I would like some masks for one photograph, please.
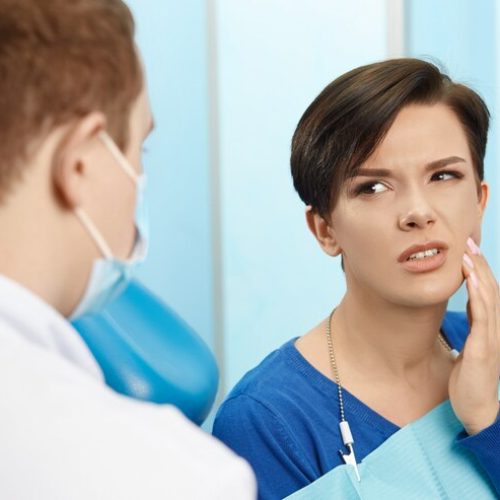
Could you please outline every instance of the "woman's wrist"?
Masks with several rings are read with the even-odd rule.
[[[468,424],[464,424],[465,430],[469,436],[473,436],[481,432],[489,427],[494,424],[500,415],[500,403],[490,409],[486,409],[479,414],[477,419],[472,423]]]

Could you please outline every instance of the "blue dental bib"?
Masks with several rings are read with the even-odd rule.
[[[492,500],[497,498],[491,482],[473,455],[455,443],[457,434],[464,429],[454,413],[449,401],[445,401],[423,417],[399,430],[358,464],[361,480],[357,481],[352,466],[346,465],[338,466],[311,484],[286,498],[289,500],[315,500],[335,498],[346,500],[425,500],[429,499]]]

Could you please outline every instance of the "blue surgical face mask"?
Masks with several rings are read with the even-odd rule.
[[[137,189],[135,218],[136,236],[133,249],[130,256],[126,261],[114,257],[109,246],[93,222],[81,208],[77,207],[75,213],[101,252],[103,257],[94,261],[90,277],[85,291],[79,303],[69,318],[73,320],[86,314],[98,313],[124,290],[137,266],[144,261],[147,253],[148,231],[147,215],[144,200],[144,192],[146,180],[145,174],[138,175],[111,138],[104,132],[100,132],[99,137],[124,172],[134,183]]]

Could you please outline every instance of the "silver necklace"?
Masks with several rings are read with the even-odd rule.
[[[345,464],[350,465],[354,468],[355,475],[358,482],[361,480],[353,446],[354,442],[349,424],[345,417],[345,410],[343,396],[343,390],[334,350],[331,332],[331,322],[335,308],[329,315],[326,327],[326,333],[328,345],[330,366],[337,386],[340,412],[340,419],[339,426],[343,442],[349,453],[344,453],[341,449],[339,452]],[[460,354],[450,346],[441,333],[438,337],[441,344],[450,352],[454,359]]]

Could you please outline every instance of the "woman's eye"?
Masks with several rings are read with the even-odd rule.
[[[459,172],[453,171],[441,171],[434,174],[433,175],[431,179],[434,180],[434,179],[441,180],[447,180],[455,178],[455,179],[459,179],[463,177],[463,176],[464,175]]]
[[[371,195],[372,194],[377,194],[386,190],[387,189],[385,185],[380,182],[370,182],[362,184],[355,188],[355,193],[356,195],[365,194]]]

